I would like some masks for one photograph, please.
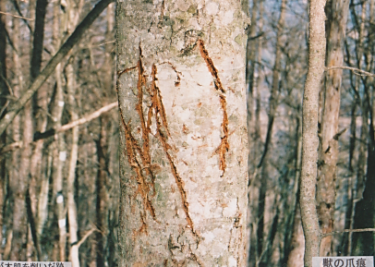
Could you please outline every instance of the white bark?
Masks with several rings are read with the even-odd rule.
[[[69,259],[72,263],[72,267],[79,267],[80,265],[79,260],[78,245],[76,244],[78,240],[77,231],[78,231],[77,214],[76,206],[74,196],[74,187],[76,164],[78,157],[79,126],[77,126],[72,128],[72,141],[70,157],[69,166],[69,170],[67,180],[67,207],[69,227],[69,243],[71,244],[70,251]],[[75,77],[72,62],[69,62],[66,68],[67,74],[67,84],[69,96],[70,112],[72,120],[74,121],[78,119],[76,99],[75,98]]]
[[[122,192],[120,212],[121,242],[121,266],[149,266],[154,265],[173,266],[245,266],[247,260],[245,247],[248,240],[246,232],[247,138],[246,117],[245,56],[246,36],[244,32],[244,14],[238,1],[198,1],[189,1],[119,2],[117,10],[118,34],[118,90],[121,121],[121,180]]]

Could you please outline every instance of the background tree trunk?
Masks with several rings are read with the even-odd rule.
[[[335,69],[327,72],[325,79],[325,86],[323,116],[321,126],[321,140],[319,158],[319,173],[317,181],[317,210],[322,234],[332,232],[334,228],[334,218],[336,195],[336,183],[337,165],[339,150],[338,140],[340,135],[339,130],[339,118],[341,91],[342,69]],[[326,48],[326,67],[343,66],[343,43],[346,33],[346,26],[349,4],[349,0],[329,0],[325,8],[327,17],[326,28],[327,43]],[[320,256],[332,256],[332,236],[322,238],[320,248]]]
[[[7,46],[5,38],[1,38],[0,43],[0,106],[0,119],[5,115],[6,111],[6,106],[8,105],[8,101],[5,97],[10,95],[9,89],[6,80],[7,75],[6,72],[6,46]],[[4,212],[5,188],[5,183],[7,175],[6,170],[6,158],[0,158],[0,229],[3,229],[3,221],[4,217],[3,210]],[[0,35],[5,37],[6,33],[6,19],[4,14],[0,14]],[[5,132],[2,134],[0,134],[0,145],[5,145],[6,141],[6,137],[7,133]],[[0,4],[0,12],[7,12],[6,8],[6,4],[3,0]],[[3,240],[3,231],[0,231],[0,240]],[[19,133],[16,128],[16,136],[19,140]],[[13,95],[19,93],[16,87],[16,92],[13,92]],[[2,259],[2,250],[0,250],[0,259]],[[19,124],[19,120],[15,122]]]
[[[305,238],[305,248],[304,263],[305,267],[312,267],[312,257],[319,256],[320,231],[318,221],[318,217],[315,204],[315,190],[317,175],[318,145],[318,125],[319,95],[320,83],[323,76],[324,69],[325,51],[326,42],[325,37],[325,16],[324,12],[325,0],[309,1],[309,30],[310,34],[309,39],[309,66],[303,99],[302,153],[302,165],[300,191],[300,201],[301,215]]]

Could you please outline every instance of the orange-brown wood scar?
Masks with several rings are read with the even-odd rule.
[[[137,142],[132,135],[130,129],[130,123],[128,124],[125,123],[122,113],[120,111],[121,115],[121,119],[124,129],[125,134],[126,150],[126,155],[129,163],[132,168],[136,174],[136,178],[138,186],[136,193],[141,195],[143,200],[144,209],[149,211],[154,220],[156,220],[155,212],[151,202],[149,198],[150,187],[150,183],[147,182],[142,170],[143,169],[137,158],[136,151],[140,151],[140,148]],[[154,186],[151,184],[152,188]]]
[[[147,225],[145,221],[145,214],[144,216],[141,212],[140,214],[141,222],[142,223],[140,229],[138,230],[133,230],[133,240],[135,240],[137,236],[138,235],[144,233],[147,235],[148,234],[147,231]]]
[[[219,155],[220,162],[219,163],[219,169],[223,171],[222,176],[224,175],[227,164],[226,163],[226,154],[229,150],[230,146],[228,141],[229,133],[228,124],[227,105],[226,98],[224,94],[226,92],[223,87],[218,74],[218,71],[208,53],[204,45],[204,41],[200,39],[198,42],[199,51],[207,66],[209,71],[213,77],[216,90],[218,90],[221,94],[219,95],[221,108],[223,112],[223,119],[221,127],[222,127],[221,143],[215,152]]]
[[[118,79],[125,73],[134,70],[138,71],[137,91],[136,95],[137,99],[135,106],[140,122],[140,126],[136,131],[141,135],[140,140],[136,140],[132,133],[131,123],[125,121],[120,105],[120,110],[121,120],[125,133],[126,151],[124,152],[132,169],[136,173],[135,177],[138,187],[136,190],[134,198],[139,194],[142,196],[144,212],[140,216],[142,223],[141,228],[133,232],[134,237],[141,233],[147,233],[147,222],[146,211],[148,211],[156,222],[156,214],[150,198],[156,195],[155,186],[155,172],[160,171],[160,165],[152,164],[150,148],[150,135],[158,138],[169,163],[171,171],[181,197],[182,207],[186,217],[188,227],[195,236],[199,236],[195,233],[193,222],[189,214],[189,207],[183,181],[179,175],[171,153],[172,149],[168,142],[170,135],[167,118],[161,93],[158,84],[157,71],[157,66],[153,63],[151,74],[151,82],[148,83],[142,61],[143,56],[141,47],[139,47],[139,58],[137,66],[129,68],[118,72]],[[148,111],[145,111],[143,102],[147,92],[151,99],[151,103],[148,107]],[[177,75],[177,81],[175,85],[178,86],[180,82],[180,74],[171,63],[161,63],[170,65]],[[151,131],[152,117],[156,123],[156,134],[152,135]],[[119,83],[117,79],[117,88]]]

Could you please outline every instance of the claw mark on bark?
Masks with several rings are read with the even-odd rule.
[[[176,184],[180,193],[181,198],[182,202],[182,206],[185,214],[188,225],[195,236],[197,235],[194,230],[194,226],[189,214],[189,205],[187,201],[186,193],[184,189],[184,183],[179,175],[176,167],[173,161],[172,157],[169,153],[170,146],[167,142],[167,137],[162,129],[165,128],[169,136],[167,120],[165,114],[162,100],[159,89],[157,85],[157,69],[155,63],[152,68],[152,84],[151,89],[153,101],[153,105],[155,106],[155,118],[157,125],[157,136],[161,143],[166,155],[169,162],[172,173],[175,179]],[[161,119],[160,121],[159,116]]]
[[[121,75],[132,70],[136,69],[135,65],[134,67],[127,68],[121,71],[118,71],[117,73],[119,79]]]
[[[198,265],[198,266],[203,267],[204,267],[204,265],[197,257],[194,253],[191,253],[190,258],[191,256],[191,259],[195,261]]]
[[[177,71],[176,67],[170,62],[168,60],[167,62],[163,62],[159,64],[161,65],[166,64],[170,65],[172,69],[173,69],[177,76],[177,81],[175,81],[175,85],[177,88],[180,84],[180,75],[182,75],[182,73],[178,71]]]
[[[221,108],[223,111],[223,120],[222,124],[221,143],[217,149],[216,149],[215,153],[219,154],[220,161],[220,165],[219,167],[223,172],[221,176],[224,176],[225,171],[226,167],[226,154],[230,148],[228,140],[229,134],[227,109],[226,98],[224,94],[226,92],[223,87],[220,79],[218,73],[218,71],[208,53],[204,45],[203,40],[199,39],[198,41],[198,45],[200,53],[206,64],[210,72],[213,77],[216,90],[221,94],[219,95]]]
[[[136,193],[140,193],[143,199],[144,211],[148,210],[155,221],[156,221],[156,215],[148,194],[150,190],[149,185],[146,180],[144,176],[142,171],[142,167],[137,158],[136,151],[140,154],[141,149],[131,133],[130,127],[130,123],[126,124],[125,120],[124,120],[122,112],[120,107],[121,120],[124,128],[126,145],[126,152],[129,164],[136,173],[136,178],[138,185],[138,189]]]
[[[136,174],[135,180],[136,179],[138,186],[134,198],[137,194],[141,195],[143,201],[144,215],[141,214],[142,225],[141,230],[143,231],[137,231],[138,233],[147,232],[146,218],[146,210],[148,210],[155,221],[157,221],[155,211],[149,196],[154,196],[156,192],[155,189],[155,176],[152,170],[157,168],[151,164],[151,159],[150,154],[149,143],[150,123],[146,124],[144,120],[143,109],[142,102],[143,104],[143,88],[146,84],[146,81],[142,64],[142,51],[140,46],[139,48],[140,54],[137,66],[128,68],[118,72],[116,88],[118,94],[119,79],[123,74],[136,69],[138,70],[137,95],[138,101],[136,105],[136,109],[141,121],[142,148],[138,143],[136,139],[132,136],[130,121],[126,124],[120,104],[119,107],[121,117],[121,121],[123,125],[125,134],[126,149],[125,153],[129,163]],[[151,180],[150,182],[146,181],[148,176]],[[141,158],[141,162],[138,160],[137,155]],[[152,188],[152,194],[150,193]],[[146,229],[146,231],[142,230],[142,229]]]
[[[133,240],[135,239],[138,234],[145,233],[146,235],[148,234],[147,231],[147,226],[145,216],[145,214],[142,214],[140,211],[140,216],[142,223],[142,224],[139,230],[133,230]]]
[[[136,194],[140,193],[143,199],[144,214],[141,213],[142,227],[135,233],[140,233],[145,232],[147,235],[146,214],[147,209],[155,221],[157,221],[154,209],[150,200],[150,196],[151,186],[153,190],[151,197],[155,195],[155,176],[152,170],[157,168],[151,164],[151,159],[149,143],[149,135],[151,132],[150,128],[152,123],[152,117],[154,116],[156,123],[157,131],[156,136],[159,140],[165,153],[181,197],[182,205],[186,218],[188,226],[195,237],[199,238],[198,234],[195,232],[193,222],[189,214],[189,207],[183,181],[179,175],[171,155],[169,151],[172,147],[168,144],[167,140],[170,135],[168,127],[168,123],[160,91],[157,84],[157,68],[155,64],[152,67],[152,79],[151,86],[147,88],[147,82],[142,60],[142,51],[139,45],[139,58],[137,66],[125,69],[118,72],[116,89],[118,92],[119,80],[122,74],[136,69],[138,73],[137,90],[137,102],[135,108],[139,116],[141,127],[140,131],[142,144],[140,145],[134,137],[133,138],[130,122],[125,122],[120,104],[119,106],[122,124],[124,128],[126,145],[126,155],[129,163],[136,174],[136,179],[138,186]],[[150,93],[152,103],[147,112],[147,122],[143,106],[144,90]],[[179,84],[180,78],[180,74],[172,64],[167,62],[177,74]],[[147,177],[151,177],[151,182],[147,182]],[[143,170],[145,170],[146,176],[144,174]],[[141,162],[137,159],[140,158]]]
[[[156,76],[157,74],[157,69],[155,64],[153,64],[152,69],[152,80],[151,91],[153,106],[155,110],[156,121],[158,121],[158,117],[161,117],[162,122],[160,126],[163,126],[163,135],[165,136],[165,131],[169,137],[170,135],[168,128],[168,124],[165,112],[164,106],[162,101],[162,97],[160,93],[160,91],[156,83],[157,83],[158,80]]]
[[[142,136],[143,146],[142,150],[139,151],[141,155],[143,165],[145,166],[146,172],[151,178],[154,195],[155,193],[155,177],[151,169],[151,160],[149,142],[149,137],[151,121],[148,120],[147,125],[146,125],[143,112],[143,87],[146,86],[146,79],[145,77],[141,59],[141,48],[140,50],[140,58],[137,65],[138,71],[138,81],[137,85],[138,95],[137,94],[138,102],[135,108],[139,116],[141,123]]]
[[[215,88],[221,92],[221,93],[225,93],[225,91],[220,80],[219,75],[218,77],[218,72],[216,68],[213,63],[212,59],[209,56],[208,52],[205,48],[203,40],[199,39],[198,42],[200,53],[202,57],[205,61],[210,72],[214,79]]]

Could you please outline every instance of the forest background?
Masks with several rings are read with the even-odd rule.
[[[5,118],[8,107],[25,94],[28,85],[38,80],[52,58],[84,18],[91,17],[92,22],[81,23],[82,37],[56,67],[29,102],[19,107],[22,111],[16,116],[1,136],[0,157],[0,237],[1,243],[0,258],[4,260],[45,260],[64,261],[74,257],[80,266],[116,266],[118,226],[119,172],[118,168],[119,148],[115,61],[115,4],[102,0],[102,6],[93,8],[97,1],[69,0],[31,0],[27,1],[1,0],[0,5],[0,117]],[[308,53],[308,3],[303,1],[252,0],[250,4],[251,24],[248,29],[247,79],[248,87],[248,120],[250,144],[249,171],[249,214],[250,251],[249,266],[303,266],[304,240],[298,202],[301,159],[302,96],[307,73]],[[320,96],[320,140],[318,168],[317,207],[322,233],[340,232],[322,239],[321,255],[374,255],[374,237],[372,232],[355,233],[351,232],[343,233],[343,229],[361,229],[374,226],[374,200],[371,192],[375,191],[374,136],[373,116],[375,95],[373,76],[367,74],[374,72],[374,45],[375,33],[374,0],[352,1],[329,1],[326,6],[327,52],[335,39],[342,47],[342,65],[363,70],[368,73],[345,69],[342,73],[328,70],[327,75],[335,75],[337,92],[332,100],[327,96],[323,80]],[[335,103],[339,117],[333,121],[325,121],[325,103]],[[324,129],[329,125],[336,125],[334,141],[325,143]],[[328,182],[319,184],[323,175],[331,177]],[[326,66],[336,66],[336,62],[326,61]],[[328,161],[338,168],[330,169]],[[329,35],[332,27],[336,35]],[[338,28],[331,22],[339,21]],[[333,160],[325,158],[328,153]]]

